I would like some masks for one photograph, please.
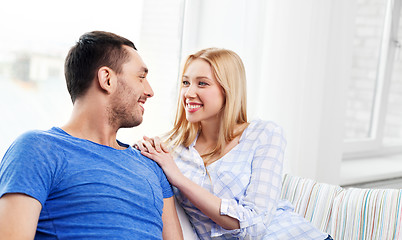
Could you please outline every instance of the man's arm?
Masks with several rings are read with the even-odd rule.
[[[180,223],[177,214],[174,201],[174,197],[169,197],[171,198],[165,198],[164,200],[164,204],[162,217],[163,225],[163,239],[166,240],[178,240],[183,239],[183,235]]]
[[[39,201],[27,195],[19,193],[8,193],[0,198],[0,233],[1,239],[5,239],[12,240],[17,239],[21,240],[30,239],[30,240],[34,239],[35,234],[40,213],[42,207]]]

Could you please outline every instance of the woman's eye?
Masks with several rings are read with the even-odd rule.
[[[200,81],[202,82],[199,82],[199,85],[202,86],[207,86],[209,84],[205,82]]]
[[[182,83],[184,86],[188,86],[189,84],[190,83],[186,80],[183,80]]]

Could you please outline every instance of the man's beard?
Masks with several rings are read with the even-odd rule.
[[[141,124],[143,119],[141,114],[141,116],[137,114],[134,112],[129,111],[127,105],[123,105],[125,106],[119,106],[109,110],[109,124],[116,126],[118,128],[130,128],[135,127]]]
[[[124,80],[118,79],[118,88],[115,94],[114,98],[112,102],[112,107],[108,110],[109,116],[109,124],[110,124],[119,128],[131,128],[137,126],[141,124],[143,119],[142,112],[135,110],[140,108],[139,105],[138,100],[132,105],[135,99],[130,102],[127,102],[127,99],[130,99],[130,97],[126,97],[128,92],[126,89],[128,89],[128,87]]]

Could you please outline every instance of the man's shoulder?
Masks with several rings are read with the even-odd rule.
[[[132,148],[132,151],[130,151],[133,156],[136,160],[158,172],[162,171],[161,169],[157,163],[151,159],[143,155],[142,155],[140,151],[134,148]]]
[[[159,180],[166,178],[166,177],[162,169],[156,162],[149,158],[142,155],[138,149],[133,148],[131,152],[136,162],[137,161],[141,163],[141,164],[151,171],[155,173],[155,176],[157,176]]]
[[[42,171],[45,171],[56,166],[60,166],[61,161],[64,161],[64,153],[58,145],[55,134],[48,130],[30,130],[19,136],[11,145],[6,152],[1,162],[4,166],[12,165],[15,169],[20,168],[38,168]]]
[[[20,139],[29,141],[43,139],[51,138],[55,138],[59,136],[59,134],[54,126],[53,128],[46,130],[40,130],[38,129],[34,130],[30,130],[20,135],[17,139],[17,140],[21,140]]]
[[[57,145],[60,145],[58,140],[60,137],[56,131],[53,128],[48,130],[31,130],[24,133],[15,139],[6,152],[5,157],[11,154],[14,156],[18,156],[21,157],[25,155],[34,154],[43,154],[43,152],[53,152],[57,149]]]

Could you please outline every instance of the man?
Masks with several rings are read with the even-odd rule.
[[[143,121],[144,104],[148,98],[153,96],[153,91],[146,78],[148,70],[132,42],[112,33],[96,31],[84,34],[68,54],[65,64],[65,72],[67,87],[73,103],[73,110],[70,121],[61,128],[54,127],[46,131],[31,131],[19,137],[8,150],[0,164],[0,239],[89,239],[163,239],[182,239],[182,233],[174,205],[172,189],[165,176],[157,164],[141,155],[139,151],[116,140],[116,134],[119,128],[135,127]]]

